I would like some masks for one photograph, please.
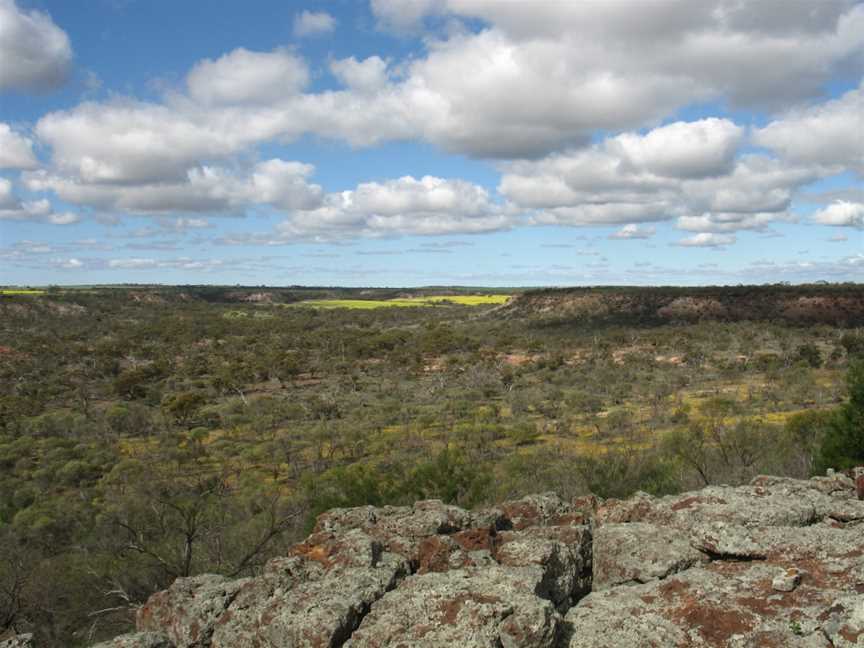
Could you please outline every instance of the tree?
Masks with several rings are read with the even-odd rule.
[[[819,368],[822,364],[822,356],[818,347],[811,343],[806,343],[798,347],[796,356],[797,360],[812,368]]]
[[[809,475],[813,472],[814,460],[819,451],[822,440],[831,425],[836,413],[832,411],[816,410],[810,410],[793,415],[786,421],[785,428],[787,438],[791,445],[794,455],[793,459],[797,463],[801,476]]]
[[[822,473],[829,468],[845,469],[864,464],[864,362],[858,361],[849,368],[847,375],[847,386],[849,394],[849,402],[837,409],[831,418],[820,446],[818,456],[814,466],[814,473]]]

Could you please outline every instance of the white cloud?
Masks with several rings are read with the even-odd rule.
[[[612,234],[610,234],[608,238],[613,239],[647,239],[653,237],[656,232],[656,228],[649,226],[639,226],[641,225],[631,223],[624,226]]]
[[[830,205],[815,212],[813,216],[813,220],[818,223],[826,225],[854,227],[860,229],[864,228],[864,203],[845,201],[836,201]]]
[[[711,0],[693,3],[688,0],[662,0],[638,3],[543,2],[526,7],[510,0],[448,0],[448,9],[457,14],[481,18],[516,42],[541,39],[570,40],[579,45],[584,63],[593,67],[605,64],[607,68],[624,71],[641,70],[647,78],[654,74],[678,75],[692,83],[694,92],[701,89],[724,95],[737,103],[769,103],[816,95],[834,67],[845,66],[861,50],[864,10],[853,0],[823,0],[817,9],[812,3],[800,3],[793,7],[781,0],[747,3],[736,0]],[[861,60],[850,62],[860,70]]]
[[[33,168],[37,165],[37,161],[33,152],[32,143],[29,139],[13,131],[9,125],[4,123],[0,122],[0,169],[28,169]]]
[[[676,220],[676,225],[679,229],[700,232],[734,232],[742,230],[765,230],[769,225],[778,221],[787,221],[791,222],[796,219],[787,212],[763,212],[751,213],[729,212],[707,212],[700,215],[681,216]]]
[[[543,210],[534,214],[531,221],[535,224],[546,225],[587,226],[598,225],[612,225],[634,223],[656,222],[670,219],[681,209],[669,203],[661,202],[630,203],[618,202],[607,202],[599,204],[588,203],[566,207],[559,207]]]
[[[512,209],[494,202],[483,187],[460,180],[451,180],[428,176],[418,179],[407,176],[398,179],[360,184],[353,190],[328,194],[320,207],[313,209],[300,209],[292,211],[285,220],[278,224],[274,233],[234,235],[219,240],[224,244],[250,244],[279,245],[300,240],[331,242],[358,237],[373,238],[420,235],[473,234],[508,229],[515,223],[517,215]]]
[[[288,238],[300,237],[337,238],[341,236],[395,236],[407,234],[424,235],[478,233],[506,229],[512,225],[513,219],[506,209],[492,202],[488,194],[482,187],[460,180],[449,180],[428,176],[418,179],[407,176],[382,183],[373,182],[360,184],[355,190],[329,195],[322,207],[314,210],[297,212],[277,227],[280,233]]]
[[[0,0],[0,91],[8,90],[43,91],[56,87],[64,82],[68,74],[72,59],[72,51],[67,34],[55,24],[47,14],[37,11],[23,11],[16,4],[15,0]]]
[[[332,32],[335,28],[336,22],[333,16],[325,12],[312,12],[305,10],[295,16],[293,29],[294,35],[298,37],[315,36]]]
[[[720,247],[733,244],[737,241],[735,235],[729,234],[721,234],[703,232],[678,241],[674,245],[685,247]]]
[[[627,133],[609,139],[590,148],[556,154],[537,160],[506,164],[498,191],[517,207],[536,210],[532,220],[542,224],[577,225],[630,224],[676,219],[679,228],[701,232],[730,232],[747,229],[763,229],[773,222],[793,220],[789,212],[793,192],[799,187],[820,177],[823,172],[819,168],[791,165],[763,155],[749,154],[736,157],[736,146],[742,142],[741,129],[727,120],[708,120],[659,127],[643,135]]]
[[[623,134],[610,141],[606,146],[611,152],[620,154],[622,160],[638,169],[661,176],[681,178],[697,178],[721,175],[731,170],[738,147],[743,137],[743,129],[727,119],[709,118],[692,122],[677,122],[652,130],[644,136],[631,133]]]
[[[840,165],[864,175],[864,81],[857,89],[849,91],[839,98],[801,110],[795,110],[754,132],[754,142],[773,150],[789,161],[799,163],[829,165]]]
[[[187,86],[191,98],[205,105],[231,105],[268,104],[297,94],[305,88],[309,80],[309,73],[306,63],[300,58],[285,50],[278,49],[271,52],[254,52],[239,47],[216,60],[205,59],[196,64],[187,76]]]
[[[76,214],[69,212],[55,212],[49,200],[45,199],[29,200],[22,200],[15,195],[11,181],[5,178],[0,177],[0,221],[7,220],[39,222],[57,225],[69,225],[80,221],[80,217]]]
[[[315,208],[321,203],[323,192],[320,186],[308,184],[307,179],[315,171],[312,165],[275,159],[271,159],[256,165],[251,176],[251,184],[246,191],[249,201],[271,205],[282,210],[305,209]]]
[[[738,0],[717,0],[695,3],[688,0],[603,4],[574,2],[520,3],[509,0],[456,0],[442,1],[378,0],[372,6],[381,21],[406,28],[428,14],[448,12],[454,15],[485,20],[488,27],[478,33],[457,32],[449,37],[429,41],[429,55],[410,64],[406,80],[397,87],[404,101],[418,118],[417,126],[427,140],[453,151],[484,157],[517,157],[538,155],[585,141],[596,128],[615,130],[649,126],[683,105],[712,100],[730,101],[737,106],[782,106],[819,95],[835,70],[861,70],[860,52],[864,41],[864,7],[846,1],[827,1],[818,9],[792,10],[777,21],[775,2],[758,3],[758,7],[744,8]],[[471,74],[453,74],[453,70],[471,70]]]
[[[76,181],[87,183],[105,183],[128,184],[176,180],[186,176],[190,167],[204,160],[228,156],[255,140],[254,125],[247,120],[245,129],[240,127],[240,117],[231,112],[223,113],[221,129],[217,120],[182,114],[166,106],[130,101],[117,100],[109,103],[84,103],[69,111],[50,113],[39,120],[35,132],[41,140],[51,146],[54,164]],[[239,119],[235,125],[231,119]]]
[[[315,208],[321,203],[323,192],[320,186],[306,182],[315,169],[311,165],[274,159],[255,164],[244,176],[216,166],[203,166],[190,168],[182,181],[133,184],[95,184],[77,181],[73,178],[49,173],[43,170],[24,174],[25,186],[32,191],[53,191],[64,201],[88,206],[100,210],[146,215],[182,213],[242,212],[255,205],[266,205],[285,210]]]
[[[331,71],[345,86],[354,91],[363,94],[372,93],[384,89],[388,82],[387,62],[377,56],[372,56],[358,62],[354,57],[333,61],[330,66]]]

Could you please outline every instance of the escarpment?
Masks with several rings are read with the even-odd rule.
[[[833,474],[804,481],[763,476],[741,487],[718,486],[661,499],[640,493],[626,500],[601,500],[591,496],[564,501],[553,494],[531,496],[486,510],[468,511],[436,501],[418,502],[412,507],[333,509],[319,517],[315,531],[287,556],[271,561],[259,577],[234,580],[212,575],[178,579],[168,590],[155,594],[137,613],[138,632],[99,644],[99,648],[189,648],[364,647],[591,648],[634,646],[864,647],[864,468],[852,475]]]
[[[609,287],[544,289],[525,291],[494,311],[496,316],[513,318],[530,317],[553,324],[572,323],[636,325],[660,325],[668,323],[764,321],[806,326],[821,324],[844,326],[861,326],[864,322],[864,291],[858,285],[830,285],[788,286],[769,286],[705,287]]]

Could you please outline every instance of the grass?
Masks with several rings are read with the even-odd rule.
[[[43,290],[19,289],[0,289],[0,295],[41,295],[46,292]]]
[[[427,307],[448,304],[452,304],[469,306],[496,305],[502,304],[510,299],[510,295],[502,294],[491,294],[489,295],[448,295],[400,298],[385,300],[347,299],[328,299],[308,300],[296,303],[295,306],[304,306],[322,309],[334,309],[338,308],[357,309],[371,309],[401,307]]]

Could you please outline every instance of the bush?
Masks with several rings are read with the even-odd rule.
[[[842,406],[832,415],[822,440],[814,467],[814,472],[820,474],[829,468],[845,469],[864,464],[864,362],[859,361],[851,366],[847,375],[847,384],[850,398],[848,403]]]

